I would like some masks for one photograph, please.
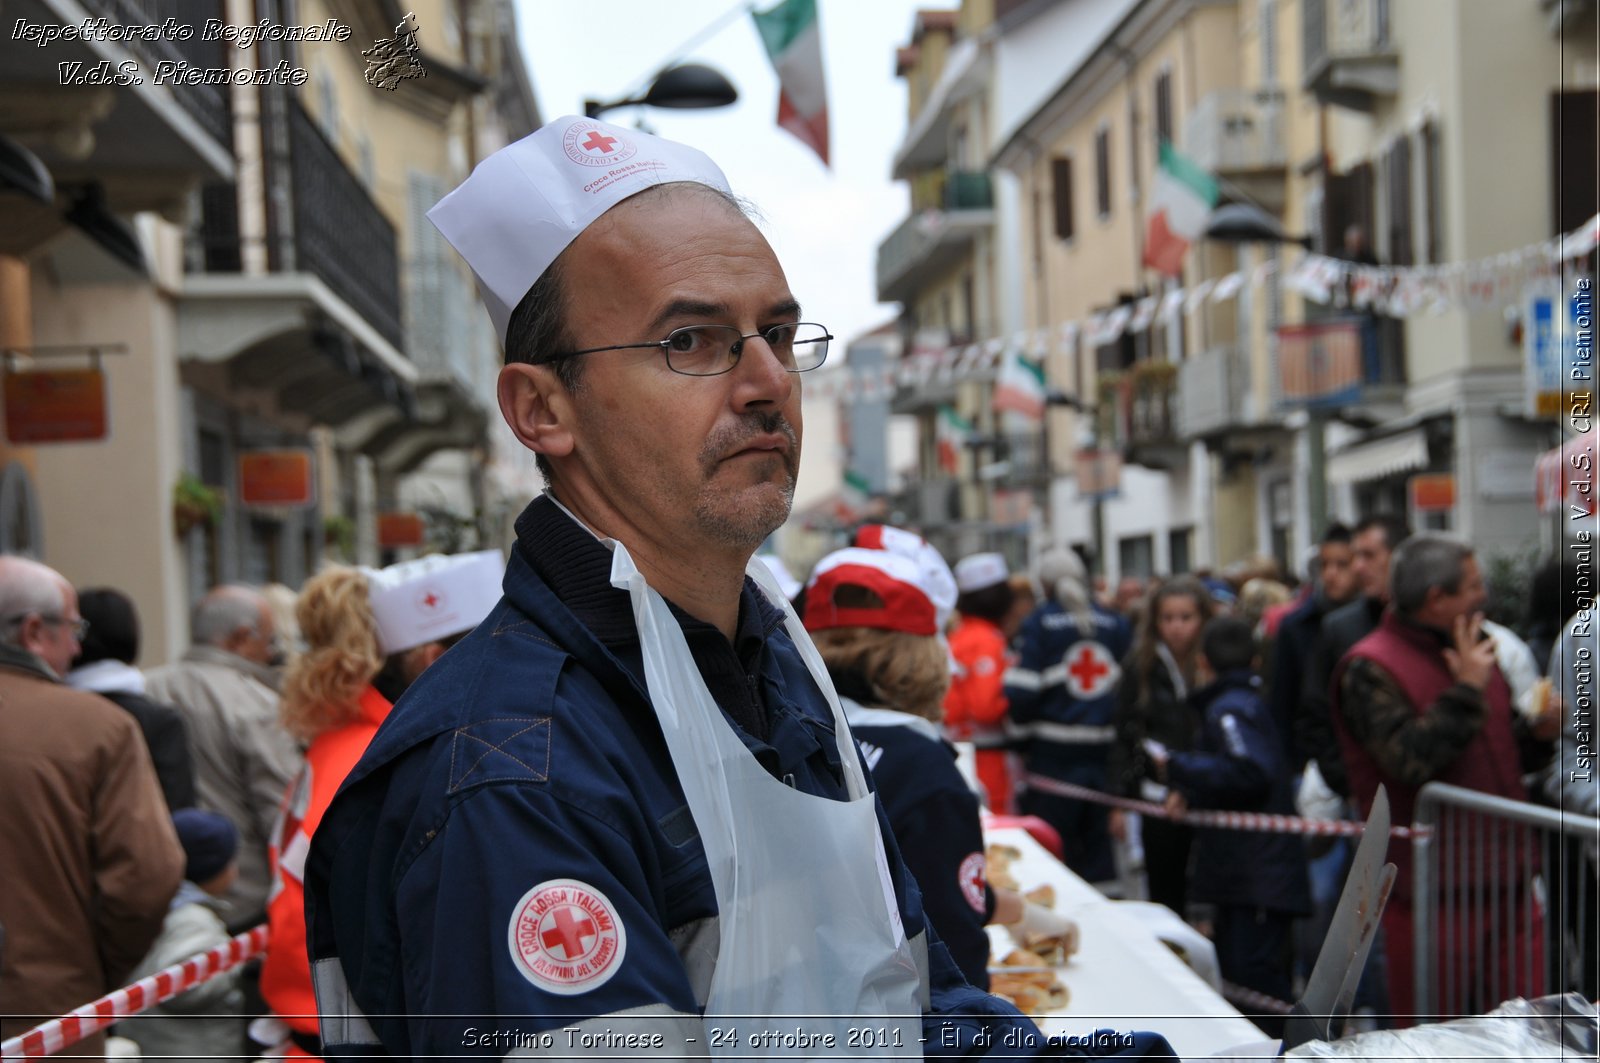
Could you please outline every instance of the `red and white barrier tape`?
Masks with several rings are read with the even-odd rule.
[[[268,928],[263,924],[235,937],[228,942],[102,997],[0,1044],[0,1059],[6,1060],[49,1056],[106,1029],[119,1020],[130,1017],[164,1002],[265,952],[268,939]]]
[[[1236,811],[1193,810],[1173,814],[1157,803],[1114,796],[1089,788],[1029,773],[1022,777],[1028,787],[1045,793],[1088,801],[1194,826],[1315,836],[1338,836],[1359,837],[1366,828],[1363,822],[1350,820],[1315,820],[1285,815]],[[1432,829],[1407,826],[1392,826],[1390,837],[1410,839],[1430,835]]]

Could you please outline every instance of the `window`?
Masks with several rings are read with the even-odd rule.
[[[1112,199],[1111,194],[1111,173],[1110,138],[1109,127],[1103,125],[1095,134],[1096,192],[1097,213],[1102,218],[1108,217],[1111,212]]]
[[[1190,546],[1193,532],[1192,528],[1172,529],[1168,534],[1169,559],[1168,570],[1173,575],[1188,573],[1191,568]]]
[[[1426,255],[1428,264],[1438,264],[1443,260],[1441,193],[1440,186],[1441,172],[1440,167],[1438,130],[1434,122],[1430,120],[1423,125],[1419,133],[1422,170],[1424,221],[1426,228]]]
[[[1120,575],[1124,577],[1130,576],[1148,578],[1154,574],[1153,555],[1153,537],[1147,534],[1120,539],[1118,546]]]
[[[1259,11],[1259,20],[1261,63],[1261,78],[1263,85],[1271,86],[1277,84],[1277,36],[1276,17],[1277,13],[1275,0],[1260,0]]]
[[[1055,234],[1063,240],[1070,240],[1074,236],[1073,195],[1073,160],[1069,157],[1059,157],[1052,160],[1054,218]]]
[[[1171,71],[1162,71],[1154,81],[1155,133],[1158,147],[1162,142],[1170,143],[1174,142],[1173,127],[1171,81]]]
[[[1551,125],[1552,221],[1557,235],[1572,231],[1600,210],[1596,191],[1600,184],[1597,166],[1597,127],[1600,122],[1600,90],[1555,92],[1551,97]]]
[[[1384,157],[1388,248],[1386,259],[1388,265],[1407,266],[1414,264],[1411,156],[1410,138],[1402,136],[1396,140]]]

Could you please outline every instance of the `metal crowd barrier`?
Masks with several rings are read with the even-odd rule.
[[[1459,1017],[1480,1014],[1510,998],[1538,996],[1574,990],[1592,995],[1597,933],[1594,898],[1600,820],[1441,783],[1428,783],[1420,790],[1414,813],[1414,834],[1414,1009],[1419,1016]],[[1441,963],[1441,948],[1452,954]]]

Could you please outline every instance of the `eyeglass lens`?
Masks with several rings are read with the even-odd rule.
[[[691,375],[715,375],[729,371],[737,362],[749,338],[732,326],[706,325],[682,328],[671,333],[664,344],[670,368],[676,372]],[[813,323],[797,323],[772,327],[760,335],[787,371],[803,372],[821,365],[826,357],[830,338],[825,328]]]

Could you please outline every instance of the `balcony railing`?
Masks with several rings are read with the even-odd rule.
[[[1395,319],[1370,316],[1349,316],[1278,328],[1281,395],[1284,406],[1339,406],[1378,401],[1388,393],[1398,394],[1407,382],[1403,324]]]
[[[211,11],[212,4],[199,5],[183,0],[80,0],[90,15],[106,18],[112,25],[124,27],[161,26],[169,16],[178,24],[193,27],[196,31],[186,40],[169,39],[165,34],[155,34],[151,40],[132,35],[118,41],[147,68],[147,79],[161,62],[185,63],[198,68],[227,67],[227,59],[223,42],[202,40],[198,31],[203,20],[196,17],[198,11]],[[215,140],[226,147],[232,146],[232,126],[226,86],[210,84],[187,84],[169,79],[166,83],[177,103]],[[221,16],[221,4],[215,6],[215,16]]]
[[[1302,44],[1303,87],[1325,102],[1370,112],[1377,96],[1395,96],[1399,88],[1397,54],[1390,36],[1390,0],[1303,0]]]
[[[1232,174],[1284,169],[1288,163],[1284,129],[1284,93],[1278,89],[1223,89],[1207,94],[1184,121],[1184,152],[1200,167],[1213,173]]]
[[[1249,351],[1235,343],[1198,353],[1186,359],[1180,366],[1178,392],[1178,434],[1184,439],[1195,439],[1219,434],[1237,425],[1256,421],[1252,389]]]
[[[925,527],[947,525],[960,520],[960,499],[957,479],[941,476],[924,479],[907,484],[900,500],[900,508],[906,511],[906,517],[909,523]]]
[[[1173,449],[1180,446],[1174,418],[1178,366],[1162,361],[1141,362],[1130,370],[1101,375],[1099,436],[1140,461],[1140,451]]]
[[[879,298],[888,301],[901,301],[914,294],[904,290],[923,267],[940,268],[946,264],[940,254],[953,255],[970,240],[975,229],[991,223],[993,202],[992,187],[988,173],[972,171],[948,171],[938,194],[939,207],[914,211],[878,246],[877,279]]]
[[[288,154],[272,162],[279,173],[287,170],[290,210],[282,211],[274,200],[266,205],[268,258],[272,271],[310,272],[398,349],[404,346],[397,244],[394,228],[292,95],[286,93],[272,106],[263,106],[263,125],[286,122]],[[237,187],[231,184],[215,184],[203,189],[197,267],[207,272],[237,272],[242,268],[244,240],[238,222]],[[282,139],[264,134],[263,143],[272,144]]]

